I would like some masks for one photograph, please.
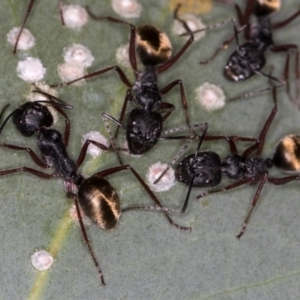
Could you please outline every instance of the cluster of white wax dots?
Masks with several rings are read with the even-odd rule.
[[[191,31],[195,31],[197,30],[204,29],[207,27],[202,23],[201,19],[194,14],[182,14],[181,16],[180,14],[180,19],[184,20],[187,24]],[[179,35],[183,34],[187,32],[182,23],[179,21],[175,19],[173,23],[172,30],[174,34]],[[205,30],[204,30],[197,33],[194,33],[194,40],[197,41],[204,37],[206,32]],[[189,35],[184,35],[185,39],[189,39]]]
[[[162,173],[166,169],[168,165],[164,163],[158,162],[153,164],[149,167],[147,175],[146,174],[147,181],[151,189],[156,192],[160,192],[169,190],[175,183],[175,177],[174,170],[170,167],[168,170],[160,180],[158,183],[154,184],[154,181],[159,178],[159,177]]]
[[[204,108],[209,111],[216,110],[222,108],[225,104],[225,96],[222,89],[219,87],[215,85],[206,82],[195,90],[196,96],[195,95],[195,100]]]
[[[58,66],[58,70],[59,74],[64,81],[68,81],[83,76],[85,71],[85,68],[91,65],[94,59],[89,49],[81,45],[74,44],[65,49],[65,58],[66,64]],[[37,82],[43,79],[46,73],[46,70],[39,58],[27,56],[26,58],[18,62],[17,69],[17,75],[26,82]],[[85,25],[88,20],[88,15],[85,9],[78,5],[62,5],[61,9],[65,26],[69,28],[78,29]],[[31,32],[28,29],[24,28],[19,38],[17,50],[28,50],[35,45],[35,39]],[[15,46],[21,27],[12,28],[7,35],[7,41],[13,46]]]
[[[65,63],[58,65],[58,73],[63,82],[68,82],[81,77],[85,75],[85,68],[91,66],[94,60],[94,58],[90,50],[86,47],[80,44],[72,44],[65,48],[64,47],[64,51],[63,55]],[[79,81],[73,84],[75,85],[79,85],[84,81]]]
[[[31,260],[33,267],[39,271],[43,271],[47,270],[51,267],[54,262],[53,256],[48,252],[45,250],[36,250],[31,256]]]
[[[124,18],[139,18],[141,14],[142,8],[141,4],[138,1],[134,0],[112,0],[112,7],[115,12],[119,15]]]
[[[92,131],[87,133],[82,137],[82,144],[84,144],[87,139],[89,139],[95,141],[108,147],[109,146],[108,141],[102,134],[96,131]],[[98,147],[94,145],[90,144],[88,148],[87,153],[94,157],[96,157],[102,154],[103,152],[103,150]]]

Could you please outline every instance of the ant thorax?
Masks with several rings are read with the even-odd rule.
[[[151,111],[159,109],[161,102],[161,96],[158,89],[157,84],[157,76],[155,67],[147,67],[144,72],[140,72],[138,75],[138,79],[135,83],[133,87],[134,94],[133,101],[137,106],[141,107],[146,110],[150,110]]]
[[[67,180],[71,179],[72,180],[77,178],[77,167],[75,163],[69,156],[63,141],[62,135],[57,130],[51,129],[42,128],[38,134],[38,147],[42,155],[49,161],[51,165],[53,165],[58,175],[62,177]]]
[[[272,29],[271,22],[269,17],[261,17],[263,18],[259,18],[259,22],[257,22],[251,23],[250,30],[251,39],[253,42],[257,47],[257,52],[265,52],[268,47],[274,44],[272,34]]]

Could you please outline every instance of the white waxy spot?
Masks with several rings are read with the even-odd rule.
[[[38,89],[55,97],[58,97],[58,92],[54,89],[52,88],[48,85],[42,82],[38,82],[31,86],[30,91],[30,92],[27,97],[26,97],[28,101],[32,102],[39,101],[49,101],[49,97],[48,99],[46,96],[36,92],[33,92],[33,91]],[[46,105],[51,114],[52,114],[54,123],[55,125],[58,121],[58,115],[57,111],[53,108],[53,106],[49,104],[50,105]],[[42,104],[43,106],[43,103],[39,103]]]
[[[225,96],[221,88],[215,85],[206,82],[195,90],[196,95],[195,100],[200,103],[201,106],[208,110],[216,110],[222,108],[225,104]]]
[[[112,0],[112,7],[114,11],[122,17],[125,18],[139,18],[142,10],[142,6],[141,5],[138,1],[134,0]]]
[[[160,192],[169,190],[175,183],[175,174],[173,169],[169,167],[169,169],[163,177],[162,177],[158,183],[154,184],[153,183],[162,173],[167,167],[169,165],[159,162],[157,162],[149,167],[148,172],[146,176],[147,177],[147,181],[151,189],[156,192]]]
[[[203,24],[201,19],[195,15],[193,14],[182,14],[184,15],[180,15],[180,19],[184,20],[187,24],[191,31],[195,31],[197,30],[206,28],[205,24]],[[176,20],[174,20],[172,28],[172,30],[174,34],[179,35],[187,32],[183,25],[180,21]],[[195,41],[199,40],[205,36],[206,32],[205,30],[199,32],[194,34],[194,39]],[[188,40],[189,36],[189,34],[183,37]]]
[[[85,67],[89,67],[93,64],[94,58],[90,50],[86,47],[80,44],[72,44],[65,48],[64,49],[64,54],[63,54],[65,62],[76,62],[83,65]]]
[[[35,39],[31,32],[28,29],[24,28],[21,35],[19,39],[17,50],[27,50],[31,48],[35,45]],[[15,28],[11,29],[7,35],[7,41],[14,46],[17,40],[17,38],[21,28],[19,27],[13,27]]]
[[[18,77],[19,77],[25,81],[32,82],[36,82],[42,79],[43,79],[44,76],[46,72],[46,70],[43,66],[39,58],[27,57],[26,59],[18,62],[17,69],[17,73]]]
[[[82,140],[82,144],[84,144],[87,139],[93,140],[102,144],[108,147],[109,146],[108,141],[102,134],[96,131],[91,131],[83,136]],[[94,145],[91,144],[88,146],[87,153],[93,156],[94,157],[96,157],[102,154],[104,150],[103,150],[98,147]]]
[[[62,5],[62,11],[64,22],[66,27],[77,29],[81,28],[83,26],[87,23],[88,19],[88,15],[86,11],[82,6],[78,5]]]
[[[68,82],[76,79],[81,77],[85,75],[85,69],[83,65],[76,62],[68,62],[61,64],[58,65],[58,73],[63,82]],[[83,79],[72,84],[78,86],[79,86],[86,81]]]
[[[129,59],[129,44],[125,44],[127,45],[121,45],[118,49],[117,47],[116,54],[116,59],[119,65],[121,65],[125,67],[131,67],[131,65]]]
[[[40,271],[44,271],[49,269],[52,265],[54,261],[54,260],[51,254],[45,250],[36,250],[33,255],[32,253],[31,260],[32,264],[34,267],[36,269]]]
[[[79,220],[75,204],[73,204],[69,210],[69,215],[71,219],[75,222],[79,224]],[[80,211],[80,212],[82,220],[85,226],[87,226],[91,225],[92,221],[86,216],[82,210],[81,208]]]

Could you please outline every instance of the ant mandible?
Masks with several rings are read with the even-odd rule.
[[[224,70],[224,74],[227,79],[233,81],[243,81],[248,79],[254,75],[259,74],[267,77],[280,83],[280,85],[285,84],[280,80],[260,70],[266,65],[265,51],[280,52],[287,52],[287,56],[284,70],[283,77],[286,82],[288,95],[293,101],[293,98],[290,94],[290,89],[288,80],[289,74],[289,62],[290,58],[289,54],[290,50],[295,51],[295,75],[298,82],[299,78],[299,53],[297,44],[291,44],[277,45],[273,43],[272,31],[283,27],[292,21],[300,15],[300,9],[284,20],[275,24],[271,24],[272,13],[279,10],[281,5],[280,0],[271,1],[247,0],[245,11],[243,13],[239,5],[229,0],[215,0],[218,2],[229,5],[234,6],[238,18],[239,24],[244,31],[247,42],[239,46],[238,35],[238,30],[234,25],[234,30],[235,34],[222,43],[209,59],[200,62],[200,64],[206,64],[213,60],[220,50],[226,49],[231,42],[235,39],[238,48],[233,52],[227,62]],[[244,95],[232,98],[231,101],[250,96],[256,92],[251,92]],[[258,22],[250,23],[250,18],[253,14],[256,18]],[[297,86],[296,98],[297,100],[299,92]],[[261,91],[268,90],[271,88],[266,88]]]
[[[112,70],[117,72],[121,80],[129,89],[126,95],[122,109],[120,114],[119,121],[107,114],[103,114],[103,119],[115,122],[118,126],[113,139],[116,139],[120,127],[124,128],[127,132],[128,147],[131,154],[143,154],[150,150],[156,144],[162,133],[163,122],[170,116],[174,109],[173,104],[162,101],[162,96],[179,84],[182,104],[184,110],[187,127],[191,129],[188,113],[188,107],[183,84],[181,80],[175,80],[160,90],[157,85],[157,75],[162,72],[168,69],[176,62],[192,43],[194,38],[192,33],[184,21],[178,18],[177,14],[180,6],[178,6],[174,12],[174,18],[180,21],[188,32],[190,32],[190,37],[181,49],[171,58],[172,50],[171,44],[166,34],[160,31],[155,26],[147,25],[136,27],[130,23],[111,17],[98,17],[93,14],[88,7],[86,9],[92,19],[99,20],[105,20],[130,27],[129,60],[136,79],[136,83],[131,83],[123,71],[117,66],[112,66],[86,75],[69,82],[51,86],[57,87],[69,85],[83,79],[88,79],[102,74]],[[138,108],[134,108],[129,114],[126,126],[122,125],[126,111],[128,101],[132,101]],[[140,71],[137,67],[136,51],[145,69]],[[163,110],[167,112],[163,114],[158,112]],[[108,127],[107,121],[105,126]],[[119,160],[122,165],[120,157]]]
[[[158,207],[162,205],[159,200],[153,193],[137,172],[129,165],[113,167],[96,173],[90,177],[85,179],[78,171],[85,158],[89,144],[92,144],[104,150],[109,150],[106,146],[92,140],[86,140],[75,163],[70,157],[66,148],[68,144],[70,129],[70,123],[68,118],[61,108],[71,108],[71,107],[52,95],[37,90],[34,91],[46,96],[51,100],[47,101],[38,101],[25,103],[8,115],[0,127],[0,134],[8,121],[12,117],[13,122],[17,129],[23,136],[28,137],[37,134],[37,145],[42,156],[41,159],[32,149],[9,144],[0,144],[0,147],[17,151],[26,151],[34,162],[41,168],[47,168],[54,167],[55,171],[52,175],[25,166],[23,167],[0,171],[0,176],[6,175],[19,172],[25,172],[44,179],[48,179],[59,177],[63,179],[67,196],[74,200],[82,234],[100,278],[102,285],[105,285],[104,277],[91,245],[81,217],[80,207],[89,218],[100,227],[104,229],[110,230],[115,228],[122,212],[133,209],[130,207],[121,209],[119,198],[115,190],[105,178],[105,177],[121,171],[130,170]],[[52,105],[59,113],[65,117],[66,123],[63,136],[59,131],[51,128],[53,124],[53,118],[47,107],[39,103],[43,102]],[[173,221],[166,212],[163,213],[170,223],[179,229],[184,230],[191,230],[191,227],[183,227],[173,222]],[[6,105],[0,114],[1,117],[8,105]]]

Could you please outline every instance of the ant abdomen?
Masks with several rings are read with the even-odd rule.
[[[84,180],[78,189],[78,199],[80,206],[86,215],[95,223],[100,227],[104,229],[111,230],[115,228],[118,222],[121,213],[119,197],[114,189],[106,179],[97,176],[93,176],[89,178]]]
[[[276,167],[281,169],[286,172],[299,172],[300,170],[300,136],[296,135],[288,135],[283,138],[280,141],[276,147],[275,152],[273,156],[273,162]]]
[[[144,66],[156,66],[167,61],[171,57],[172,53],[172,48],[171,43],[169,39],[166,34],[159,30],[154,26],[149,25],[145,25],[137,28],[137,35],[136,42],[137,46],[136,50]]]

